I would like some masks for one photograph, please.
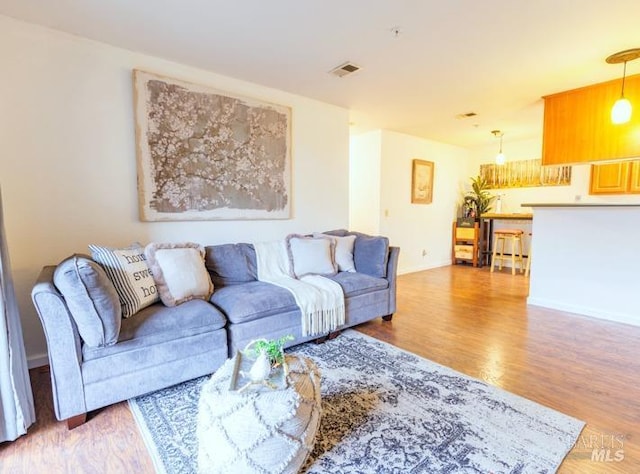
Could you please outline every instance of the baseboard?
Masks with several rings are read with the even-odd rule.
[[[428,265],[412,267],[404,268],[398,268],[398,275],[413,273],[417,272],[451,265],[451,260],[436,262]]]
[[[46,353],[38,354],[30,356],[27,359],[28,368],[31,369],[44,366],[49,365],[48,356],[47,352]]]
[[[528,297],[527,300],[527,304],[537,306],[563,311],[589,317],[636,326],[640,326],[640,318],[636,315],[625,313],[614,313],[593,308],[568,304],[542,298]]]

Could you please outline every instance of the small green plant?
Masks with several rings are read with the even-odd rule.
[[[252,348],[253,353],[257,357],[260,353],[265,352],[269,358],[272,366],[276,366],[282,364],[284,361],[284,355],[283,348],[286,342],[294,339],[293,335],[287,335],[278,339],[272,340],[267,340],[263,339],[255,341]]]

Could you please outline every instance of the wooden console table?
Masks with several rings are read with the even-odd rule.
[[[489,266],[492,252],[493,238],[493,226],[494,220],[524,220],[529,221],[533,220],[533,213],[485,213],[480,216],[480,243],[479,241],[480,253],[479,266],[482,267],[485,262]]]

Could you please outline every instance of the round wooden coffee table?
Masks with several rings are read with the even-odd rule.
[[[200,394],[197,427],[199,449],[198,456],[198,468],[200,473],[297,473],[313,447],[321,416],[320,373],[314,362],[307,358],[288,354],[286,360],[290,370],[286,382],[278,390],[262,385],[253,385],[242,391],[229,390],[234,370],[235,358],[229,360],[204,384]]]

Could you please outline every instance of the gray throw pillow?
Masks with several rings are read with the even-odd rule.
[[[357,236],[354,247],[354,258],[355,268],[357,272],[362,273],[379,278],[386,278],[387,274],[387,269],[389,242],[387,237],[377,236],[371,236],[356,232],[349,233]]]
[[[114,286],[102,267],[87,256],[79,255],[73,255],[60,263],[54,273],[54,283],[63,296],[84,343],[92,347],[101,347],[116,344],[119,335],[122,317],[120,301]]]
[[[219,286],[249,282],[257,280],[257,269],[255,249],[252,244],[242,243],[236,244],[226,244],[210,246],[205,247],[206,254],[205,259],[206,268],[210,272],[214,285]]]

